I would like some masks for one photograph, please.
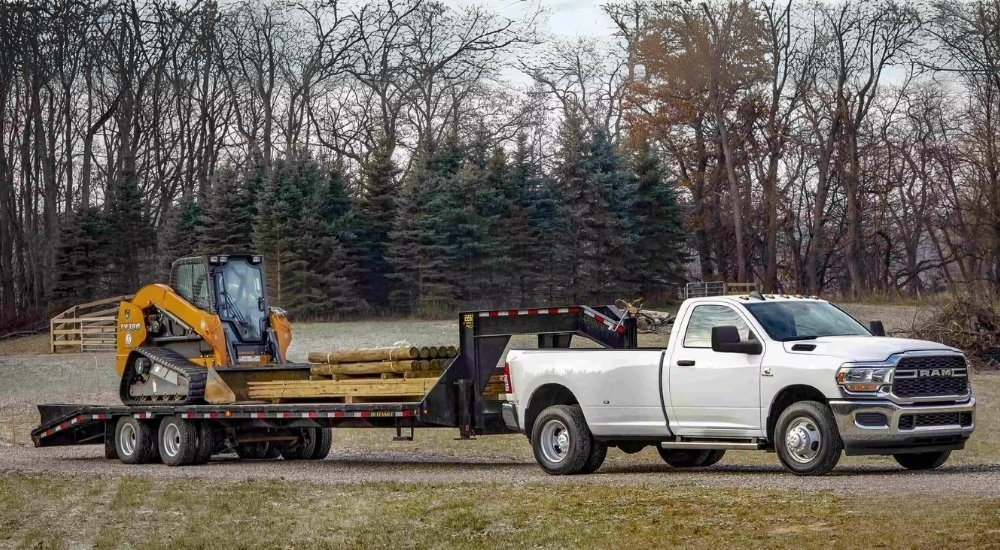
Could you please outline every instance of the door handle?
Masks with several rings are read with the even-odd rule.
[[[678,360],[675,365],[682,367],[686,367],[695,366],[695,361],[693,360]]]

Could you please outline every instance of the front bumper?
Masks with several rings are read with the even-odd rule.
[[[900,405],[889,401],[877,400],[834,400],[830,402],[847,455],[890,454],[921,452],[931,452],[961,449],[973,432],[975,421],[975,399],[971,397],[966,402],[946,405]],[[913,418],[932,418],[923,415],[934,415],[936,419],[947,418],[947,415],[954,415],[957,421],[930,425],[921,425]],[[877,419],[880,413],[887,421],[883,423],[872,422],[873,418]],[[916,415],[905,419],[901,428],[901,419],[908,415]]]

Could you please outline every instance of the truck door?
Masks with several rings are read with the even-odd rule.
[[[745,436],[758,436],[760,431],[760,370],[762,355],[750,355],[734,353],[716,353],[711,348],[711,329],[716,326],[736,326],[743,338],[758,338],[743,315],[735,309],[726,304],[702,304],[694,307],[689,315],[683,334],[673,349],[669,363],[669,395],[672,412],[671,429],[679,435],[732,437]]]

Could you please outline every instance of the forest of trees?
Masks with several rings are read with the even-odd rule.
[[[429,0],[149,1],[16,0],[0,3],[0,328],[32,321],[70,303],[135,291],[143,283],[164,279],[172,259],[193,253],[259,251],[269,262],[268,286],[274,301],[301,319],[379,313],[437,315],[463,308],[601,302],[644,294],[661,300],[687,280],[752,281],[773,292],[921,294],[951,288],[997,293],[1000,279],[1000,2],[796,1],[789,0],[611,1],[603,6],[614,36],[561,39],[543,34],[544,2],[511,20],[485,4],[454,7]]]

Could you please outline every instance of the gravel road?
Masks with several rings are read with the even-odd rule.
[[[175,468],[159,465],[130,466],[104,459],[100,446],[36,449],[23,445],[0,444],[0,476],[15,472],[44,474],[93,475],[110,477],[137,476],[148,479],[196,478],[233,481],[260,480],[296,481],[327,484],[386,482],[427,484],[458,483],[546,484],[551,483],[586,483],[598,485],[637,485],[670,487],[741,488],[810,491],[829,491],[840,494],[920,494],[1000,496],[1000,465],[966,465],[946,466],[929,474],[903,471],[890,460],[878,459],[876,464],[841,466],[830,475],[818,478],[800,478],[783,471],[775,460],[773,464],[742,464],[728,460],[712,468],[683,471],[656,464],[653,453],[645,463],[627,463],[611,460],[596,474],[588,476],[556,477],[543,474],[530,459],[486,458],[464,458],[428,453],[335,449],[326,460],[316,462],[240,461],[234,457],[220,456],[207,465]]]

